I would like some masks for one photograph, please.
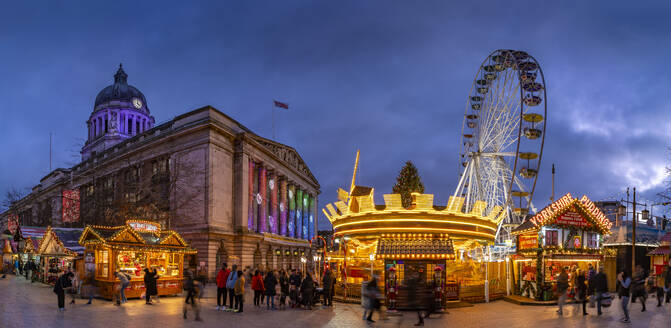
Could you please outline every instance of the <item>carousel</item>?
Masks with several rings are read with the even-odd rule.
[[[124,226],[87,226],[81,236],[79,243],[85,247],[84,256],[84,265],[86,272],[92,274],[97,285],[100,289],[101,296],[107,299],[112,299],[119,281],[115,275],[116,271],[124,273],[131,277],[131,282],[125,293],[128,298],[140,297],[145,290],[144,281],[144,269],[157,270],[159,277],[157,285],[159,295],[171,295],[181,293],[182,288],[184,256],[197,253],[182,238],[177,232],[169,230],[162,230],[158,223],[138,220],[128,220]]]
[[[327,204],[324,213],[333,225],[335,250],[326,253],[327,265],[335,275],[337,280],[336,296],[344,300],[360,298],[362,284],[374,275],[383,281],[387,307],[391,309],[407,309],[410,303],[407,297],[410,279],[419,279],[420,285],[434,293],[440,309],[450,300],[481,301],[490,298],[499,298],[506,294],[505,262],[489,256],[489,249],[494,243],[498,227],[503,217],[502,207],[497,207],[484,216],[485,203],[478,200],[470,212],[462,212],[464,198],[451,196],[445,206],[434,205],[433,194],[412,193],[412,206],[403,208],[400,194],[384,194],[385,205],[374,204],[374,188],[355,185],[358,155],[350,192],[339,188],[338,195],[339,201],[334,204]]]

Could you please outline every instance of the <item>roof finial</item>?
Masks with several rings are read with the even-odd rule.
[[[119,68],[114,76],[114,79],[115,83],[127,84],[127,75],[123,69],[122,67],[122,63],[120,63]]]

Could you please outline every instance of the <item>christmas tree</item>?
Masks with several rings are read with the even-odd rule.
[[[424,193],[424,186],[418,173],[417,169],[411,161],[407,161],[401,170],[397,178],[397,183],[393,186],[392,193],[401,194],[402,204],[404,208],[410,207],[412,202],[411,193],[413,192]]]

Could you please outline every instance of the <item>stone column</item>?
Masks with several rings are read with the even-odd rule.
[[[308,202],[308,212],[307,210],[308,216],[308,239],[312,239],[315,235],[315,222],[314,215],[315,217],[315,212],[313,209],[314,205],[313,207],[314,200],[313,196],[309,195]]]
[[[136,135],[137,133],[137,122],[136,124],[137,119],[136,115],[132,115],[132,131],[133,131],[132,135]]]
[[[251,231],[255,231],[254,216],[254,212],[256,201],[254,195],[254,173],[255,163],[250,158],[248,166],[249,167],[248,178],[248,185],[249,183],[248,190],[249,194],[248,203],[248,212],[247,225],[247,229]]]
[[[296,211],[295,194],[295,187],[293,184],[289,186],[288,193],[288,201],[289,217],[287,221],[288,227],[287,232],[289,237],[295,237],[295,215]]]
[[[259,206],[259,219],[258,232],[263,233],[267,231],[267,204],[268,200],[267,193],[267,171],[265,167],[261,166],[259,170],[259,193],[261,196],[261,203]]]
[[[269,181],[270,203],[270,218],[269,222],[270,226],[270,232],[274,234],[278,234],[278,211],[277,207],[278,195],[278,187],[279,185],[277,180],[277,176],[274,171]]]
[[[308,215],[309,210],[308,203],[308,196],[309,198],[307,191],[303,191],[302,206],[302,221],[301,225],[302,229],[302,238],[305,239],[309,239],[309,233],[308,235],[309,230]]]
[[[288,211],[287,204],[287,183],[286,178],[282,178],[280,184],[280,228],[279,233],[283,236],[287,236],[287,209]]]
[[[302,225],[303,212],[304,208],[303,207],[303,191],[297,187],[296,194],[296,228],[295,226],[296,232],[296,238],[303,238],[303,223]]]

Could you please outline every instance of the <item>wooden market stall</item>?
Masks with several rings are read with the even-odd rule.
[[[595,270],[604,265],[607,254],[602,245],[602,236],[609,234],[612,224],[600,210],[585,196],[579,199],[572,197],[570,193],[549,205],[532,217],[526,220],[511,232],[517,236],[517,253],[514,257],[513,273],[517,294],[539,300],[557,299],[556,286],[558,276],[563,267],[569,267],[569,275],[573,268],[578,268],[583,272],[587,272],[590,263]]]
[[[181,293],[183,276],[183,262],[185,254],[195,254],[195,250],[191,249],[177,232],[169,230],[162,230],[158,223],[136,220],[128,220],[124,226],[87,226],[78,242],[85,247],[85,266],[87,271],[92,271],[97,285],[103,298],[112,299],[114,295],[115,285],[119,284],[119,279],[114,275],[117,271],[125,273],[132,277],[130,286],[126,289],[125,293],[128,298],[140,297],[145,288],[143,278],[145,268],[156,269],[160,277],[157,283],[158,295],[171,295]]]
[[[671,256],[671,232],[667,232],[660,240],[661,245],[648,253],[651,261],[651,273],[655,275],[659,281],[660,285],[662,282],[662,275],[665,269],[669,264]]]
[[[81,262],[81,256],[83,253],[83,247],[77,244],[82,234],[83,229],[75,228],[52,228],[50,225],[45,232],[35,253],[39,259],[38,265],[40,269],[38,273],[38,280],[48,283],[53,284],[60,273],[69,269],[75,270],[82,273],[83,265],[76,265]]]

